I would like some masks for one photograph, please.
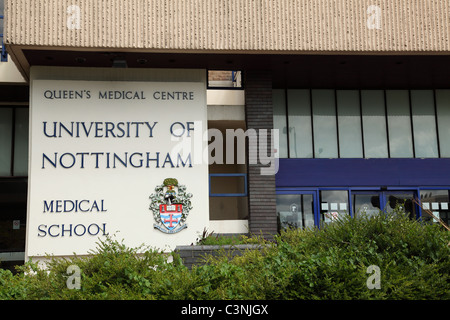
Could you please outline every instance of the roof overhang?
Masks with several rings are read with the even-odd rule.
[[[55,60],[70,61],[69,66],[78,57],[89,56],[101,66],[110,63],[115,56],[125,55],[132,58],[129,63],[135,64],[139,56],[145,56],[136,67],[175,65],[233,69],[250,67],[269,57],[272,64],[277,68],[291,57],[314,55],[353,56],[445,56],[450,54],[450,26],[449,22],[450,2],[439,0],[314,0],[273,0],[265,1],[231,0],[148,0],[111,0],[105,1],[83,0],[5,0],[6,45],[7,50],[25,78],[29,78],[29,68],[44,56],[48,58],[46,65],[58,64]]]

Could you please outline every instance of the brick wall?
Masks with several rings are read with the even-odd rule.
[[[261,250],[266,246],[257,244],[245,244],[241,245],[206,245],[176,246],[175,253],[179,254],[184,266],[191,270],[193,265],[200,265],[205,264],[206,259],[210,256],[217,257],[221,257],[225,256],[229,259],[233,259],[234,257],[243,255],[246,251],[251,250]]]
[[[248,163],[248,188],[249,210],[249,228],[251,233],[258,234],[263,233],[269,240],[277,231],[276,201],[275,184],[275,175],[261,175],[261,169],[265,165],[259,164],[252,164]],[[272,79],[270,71],[260,70],[246,70],[244,75],[245,77],[245,108],[247,129],[256,129],[259,133],[259,129],[273,129],[272,86]],[[258,151],[258,147],[249,145],[248,151],[250,156],[255,155]],[[270,142],[268,147],[273,149],[273,144]],[[270,135],[267,140],[270,141]]]

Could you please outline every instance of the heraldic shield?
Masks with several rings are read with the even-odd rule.
[[[190,198],[192,198],[192,194],[186,192],[186,186],[178,184],[178,180],[174,178],[166,178],[162,185],[156,186],[155,191],[157,193],[150,195],[151,202],[150,209],[153,213],[155,221],[154,227],[164,233],[175,233],[180,231],[187,227],[186,220],[190,210],[192,208]]]
[[[166,228],[169,230],[174,230],[178,225],[181,220],[182,212],[182,204],[161,204],[159,209],[161,220]]]

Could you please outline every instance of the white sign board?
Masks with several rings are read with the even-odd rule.
[[[96,247],[99,238],[106,234],[113,235],[131,248],[143,244],[163,250],[172,250],[176,244],[191,244],[209,223],[208,196],[208,164],[201,159],[202,150],[206,150],[206,142],[200,138],[207,128],[206,95],[205,84],[197,82],[142,82],[33,80],[31,85],[29,193],[26,248],[26,257],[34,257],[49,254],[60,256],[85,254]],[[195,139],[200,148],[186,148],[186,142]]]

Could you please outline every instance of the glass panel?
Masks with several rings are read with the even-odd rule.
[[[313,194],[301,194],[299,195],[277,195],[276,199],[277,207],[278,230],[286,229],[291,228],[303,228],[314,227],[313,198]]]
[[[450,90],[436,90],[436,104],[438,124],[439,137],[440,149],[440,157],[450,157]]]
[[[292,227],[297,228],[299,225],[298,212],[298,208],[300,204],[300,195],[277,195],[276,198],[277,214],[278,226],[278,230],[286,229]]]
[[[363,158],[360,111],[359,94],[358,90],[337,90],[337,107],[338,113],[339,135],[340,158]]]
[[[411,127],[411,123],[409,99],[409,95],[407,90],[386,90],[386,97],[388,121],[390,155],[391,158],[413,158],[412,132]]]
[[[330,191],[320,191],[320,206],[321,220],[325,223],[329,223],[338,218],[349,213],[348,200],[348,191],[336,190]]]
[[[14,176],[26,176],[28,172],[28,114],[29,108],[17,108],[15,111],[15,132],[14,155]]]
[[[289,128],[290,158],[313,158],[312,141],[311,114],[310,99],[310,94],[309,90],[288,90],[288,106]]]
[[[411,90],[411,100],[413,120],[414,136],[414,140],[416,157],[438,157],[435,115],[434,106],[433,90]]]
[[[211,180],[210,188],[212,194],[245,194],[245,178],[242,176],[211,176],[210,182]]]
[[[282,89],[274,89],[272,98],[273,100],[273,122],[274,128],[279,130],[279,158],[288,158],[287,141],[287,135],[286,116],[285,95],[285,91]]]
[[[12,137],[12,108],[0,108],[0,176],[11,176],[11,159]]]
[[[420,190],[420,197],[423,210],[422,211],[422,217],[424,221],[435,222],[436,224],[439,220],[434,218],[434,217],[442,219],[445,224],[450,225],[449,196],[449,190]]]
[[[27,181],[20,179],[11,179],[9,180],[0,181],[0,207],[0,252],[21,252],[25,251],[25,238],[26,222],[27,200]],[[5,261],[1,261],[0,267],[4,268]]]
[[[384,193],[386,204],[385,208],[386,212],[393,212],[397,205],[403,208],[407,214],[408,213],[411,219],[416,219],[416,213],[415,206],[412,200],[414,196],[414,192],[410,191],[404,192],[386,192]]]
[[[209,214],[210,220],[235,220],[248,219],[248,197],[243,197],[234,196],[230,197],[209,197]]]
[[[368,158],[387,158],[388,156],[387,138],[385,112],[384,95],[382,90],[362,90],[361,93],[362,110],[363,124],[363,133],[365,157]]]
[[[302,202],[302,223],[304,228],[313,228],[315,224],[314,221],[314,209],[313,195],[311,194],[303,194],[302,196],[301,194]]]
[[[314,133],[314,150],[316,158],[338,158],[337,139],[336,116],[336,111],[334,90],[312,90],[313,121]]]
[[[380,212],[380,197],[378,193],[352,193],[353,200],[352,198],[353,206],[353,210],[355,217],[362,215],[371,216],[377,216]]]

